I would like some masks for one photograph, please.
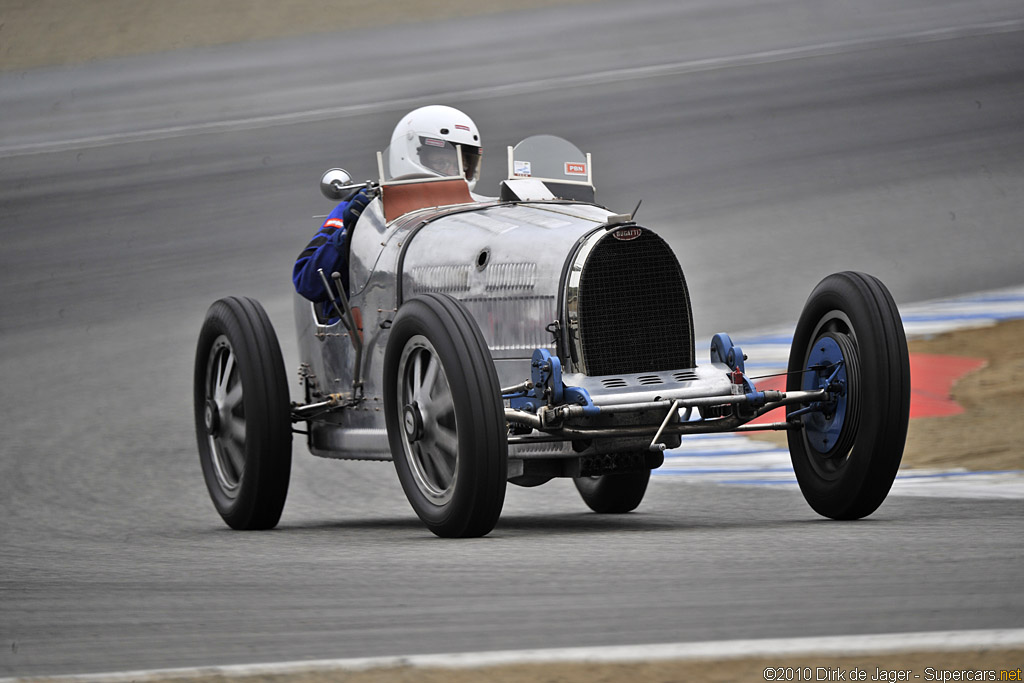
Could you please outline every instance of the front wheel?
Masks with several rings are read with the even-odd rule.
[[[800,422],[803,429],[788,431],[788,441],[792,462],[801,491],[811,507],[821,515],[836,519],[859,519],[872,513],[884,501],[894,480],[903,454],[909,416],[910,394],[909,356],[903,326],[896,306],[887,288],[875,277],[861,273],[845,272],[826,277],[813,291],[805,305],[794,335],[788,366],[787,391],[830,389],[830,400],[807,405],[790,405],[786,417]]]
[[[414,511],[432,532],[441,537],[473,537],[487,535],[494,527],[502,509],[507,481],[507,436],[500,388],[491,356],[479,328],[460,303],[447,295],[427,294],[405,302],[395,318],[384,355],[384,404],[389,442],[399,480]]]
[[[194,405],[196,432],[203,475],[215,508],[229,526],[238,530],[269,529],[277,525],[286,499],[290,475],[292,440],[289,395],[281,350],[269,318],[260,304],[252,299],[231,297],[219,300],[210,307],[200,333],[194,368]]]

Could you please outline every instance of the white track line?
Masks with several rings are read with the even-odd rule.
[[[992,630],[954,631],[715,641],[622,646],[567,648],[340,659],[151,670],[45,677],[3,678],[0,683],[32,680],[54,683],[119,683],[157,681],[166,678],[228,677],[326,672],[348,672],[403,667],[420,668],[463,669],[524,664],[577,663],[620,663],[683,660],[709,660],[791,656],[847,656],[1013,649],[1024,648],[1024,629],[996,629]]]
[[[427,96],[399,98],[383,101],[201,123],[27,144],[0,146],[0,158],[71,150],[134,142],[158,140],[215,132],[259,129],[275,126],[322,121],[410,108],[437,101],[456,102],[561,90],[566,88],[592,86],[650,78],[681,75],[727,68],[743,67],[866,50],[1015,32],[1024,30],[1024,20],[1009,20],[959,27],[946,27],[891,36],[854,39],[720,57],[681,61],[532,80],[493,86],[486,86],[431,94]]]

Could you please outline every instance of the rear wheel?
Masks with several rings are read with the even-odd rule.
[[[885,499],[896,475],[902,457],[909,416],[910,390],[909,354],[901,319],[890,293],[878,279],[862,273],[846,272],[828,276],[815,288],[806,303],[796,329],[788,367],[787,391],[833,388],[832,400],[787,408],[788,418],[801,421],[803,429],[787,433],[791,458],[802,493],[813,509],[823,516],[839,519],[857,519],[871,514]]]
[[[507,438],[500,388],[490,353],[476,324],[459,302],[446,295],[426,294],[405,303],[394,320],[385,353],[384,372],[384,399],[389,441],[398,476],[412,508],[431,531],[440,537],[472,537],[486,535],[494,528],[503,506],[507,480]]]
[[[650,470],[586,477],[576,477],[573,481],[583,500],[595,512],[605,514],[618,514],[630,512],[638,507],[644,497],[651,474]]]
[[[263,307],[253,299],[232,297],[217,301],[209,309],[199,336],[194,371],[194,405],[196,432],[202,470],[214,507],[230,527],[241,530],[274,528],[280,519],[289,486],[291,458],[291,440],[290,405],[283,360],[276,335]]]

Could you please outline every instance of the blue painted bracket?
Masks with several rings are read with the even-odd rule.
[[[600,412],[585,389],[577,387],[566,387],[563,382],[560,359],[545,348],[537,348],[531,357],[531,377],[534,387],[523,395],[509,396],[511,408],[536,413],[540,406],[547,404],[553,406],[568,404],[583,406],[586,414],[596,414]]]
[[[724,333],[719,333],[713,336],[711,343],[710,355],[712,363],[721,363],[726,365],[732,370],[739,370],[745,374],[745,370],[744,363],[745,357],[740,347],[734,345],[729,335]]]

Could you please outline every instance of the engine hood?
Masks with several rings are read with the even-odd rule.
[[[477,321],[495,359],[529,357],[537,347],[554,348],[552,331],[546,329],[559,318],[560,285],[569,259],[583,239],[608,221],[614,214],[597,206],[578,204],[502,204],[491,207],[443,216],[420,225],[409,233],[399,264],[402,299],[428,292],[446,293],[462,301]]]

